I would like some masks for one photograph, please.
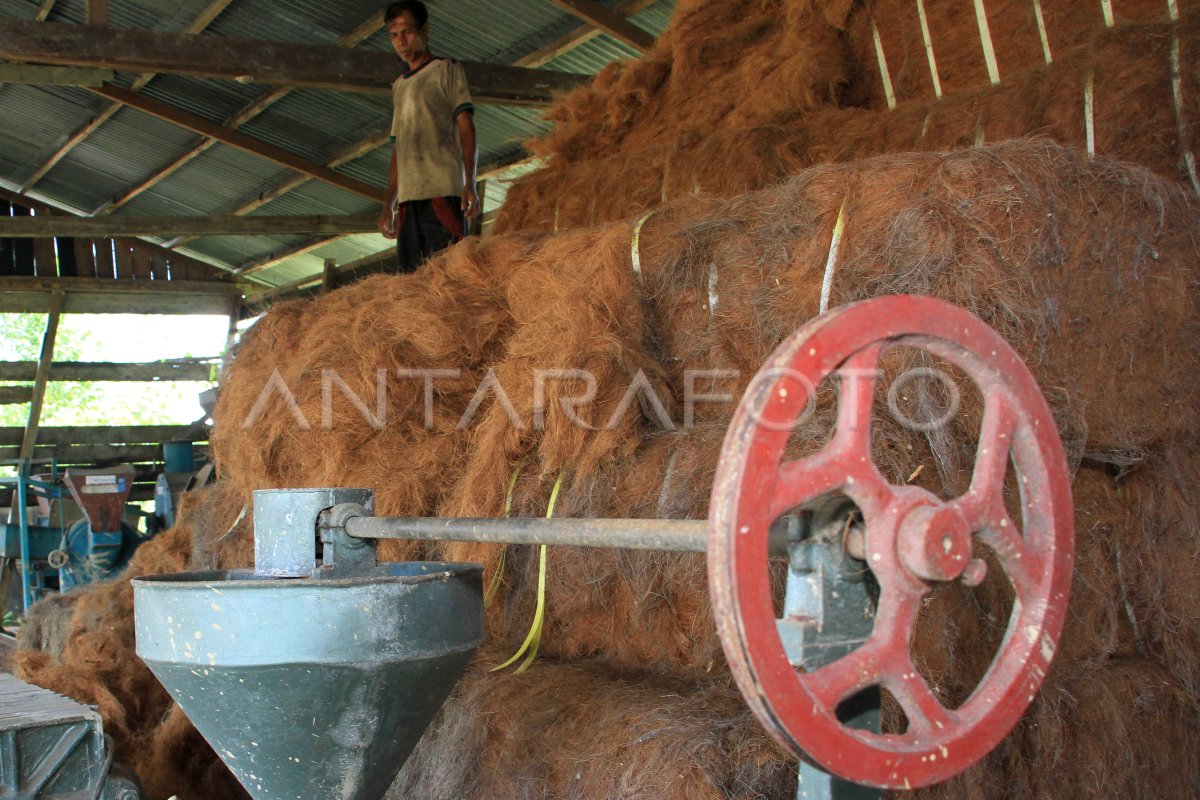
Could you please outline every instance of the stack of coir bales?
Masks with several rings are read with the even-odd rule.
[[[1099,155],[1143,165],[1164,176],[1197,184],[1192,149],[1200,101],[1196,54],[1200,52],[1200,16],[1193,7],[1176,22],[1166,0],[1113,0],[1114,26],[1106,27],[1101,0],[1062,0],[1046,6],[1043,18],[1053,60],[1046,64],[1032,2],[985,3],[999,83],[991,86],[977,18],[970,3],[926,3],[927,23],[942,95],[936,98],[915,1],[851,5],[842,16],[806,3],[680,3],[673,27],[642,60],[608,69],[592,86],[575,91],[551,112],[561,126],[533,146],[547,166],[512,186],[496,230],[558,230],[622,219],[692,192],[734,197],[816,164],[912,150],[946,150],[1030,135],[1045,135]],[[758,63],[760,52],[775,53],[780,35],[788,42],[775,72]],[[881,79],[879,51],[888,65],[895,107],[889,110]],[[875,50],[871,19],[881,37]]]
[[[330,484],[372,486],[383,514],[500,515],[507,483],[520,463],[512,513],[542,515],[555,477],[567,470],[557,516],[701,517],[706,513],[712,470],[733,403],[708,403],[683,426],[686,369],[734,369],[728,389],[743,387],[764,355],[800,322],[814,316],[834,219],[842,208],[847,222],[833,277],[834,304],[897,291],[928,293],[970,308],[999,329],[1028,360],[1057,415],[1076,475],[1078,562],[1066,632],[1052,671],[1026,718],[992,757],[926,797],[1184,797],[1200,776],[1194,747],[1200,618],[1191,602],[1199,562],[1194,514],[1197,339],[1194,216],[1182,191],[1142,171],[1096,162],[1043,141],[997,146],[948,156],[908,155],[811,170],[779,187],[730,201],[688,198],[647,220],[640,235],[641,282],[631,269],[629,222],[549,236],[497,237],[456,247],[416,276],[380,277],[271,313],[248,334],[225,380],[214,440],[223,479],[170,535],[143,548],[136,569],[180,568],[191,545],[193,567],[247,566],[251,559],[249,526],[234,523],[252,488]],[[732,688],[711,624],[701,557],[552,548],[549,557],[546,622],[539,660],[523,675],[486,672],[518,646],[533,616],[537,563],[530,549],[510,549],[498,599],[489,610],[489,643],[403,777],[407,797],[788,797],[794,768],[759,730]],[[184,721],[167,703],[132,656],[127,586],[122,582],[92,590],[76,612],[74,637],[61,665],[43,654],[22,654],[25,675],[103,706],[130,756],[157,793],[201,798],[235,791]],[[936,593],[914,651],[923,668],[949,699],[965,691],[989,659],[1006,619],[1002,576],[996,574],[977,593],[948,589]],[[924,467],[916,481],[944,495],[962,491],[972,463],[974,406],[969,402],[946,436],[927,438],[878,415],[879,462],[896,483]],[[533,369],[584,368],[596,377],[597,397],[574,411],[598,430],[570,425],[557,400],[583,393],[568,381],[546,384],[544,431],[536,428]],[[394,544],[388,556],[474,559],[496,569],[500,547]],[[436,366],[462,375],[435,381],[432,422],[426,427],[423,382],[394,372]],[[616,414],[639,371],[667,414],[635,402]],[[335,384],[327,404],[322,395],[322,371],[333,370],[375,418],[372,422]],[[796,446],[819,444],[831,420],[824,406]],[[508,402],[492,391],[460,427],[490,369]],[[379,368],[385,371],[384,413],[375,406]],[[102,646],[102,659],[75,642]]]
[[[700,518],[706,515],[712,472],[734,401],[701,403],[685,424],[689,374],[709,370],[695,392],[738,394],[776,343],[817,312],[826,263],[832,263],[832,305],[900,291],[937,296],[979,313],[1027,359],[1056,414],[1075,475],[1077,562],[1066,632],[1048,679],[1025,718],[997,751],[957,780],[915,794],[922,797],[1189,797],[1200,782],[1197,758],[1200,616],[1193,603],[1200,560],[1195,488],[1200,477],[1194,425],[1200,395],[1195,222],[1186,187],[1037,139],[942,156],[901,154],[810,169],[767,189],[791,164],[752,172],[739,149],[726,148],[711,174],[743,175],[736,199],[682,191],[635,229],[633,215],[662,201],[614,184],[614,223],[510,235],[460,244],[413,276],[378,276],[320,298],[279,307],[247,334],[226,377],[213,438],[222,481],[184,509],[175,530],[140,550],[134,573],[251,564],[250,520],[238,518],[253,488],[332,485],[373,487],[381,514],[500,515],[511,480],[513,515],[544,515],[555,479],[565,475],[555,516]],[[733,688],[711,621],[702,557],[551,548],[548,559],[545,624],[538,659],[525,673],[487,671],[517,649],[533,617],[538,567],[533,549],[482,546],[386,543],[383,555],[478,560],[502,580],[488,615],[488,643],[393,789],[397,798],[791,798],[796,767],[761,731]],[[127,581],[90,590],[76,605],[63,655],[22,652],[22,674],[100,707],[154,797],[235,797],[241,792],[134,656]],[[723,69],[732,44],[766,38],[779,56],[846,22],[825,9],[754,4],[685,5],[655,58],[664,88],[680,63],[694,65],[692,106],[720,108],[727,122],[777,87],[703,72],[710,63]],[[923,615],[913,653],[946,702],[962,698],[990,659],[1008,616],[1004,579],[995,569],[981,589],[941,588]],[[964,490],[973,460],[979,398],[964,388],[962,412],[939,435],[917,433],[878,413],[875,455],[886,477],[950,496]],[[789,89],[781,103],[816,109],[852,92],[857,68],[846,56],[836,77]],[[546,380],[539,426],[536,370],[585,370],[595,379],[595,398],[573,408],[590,427],[572,423],[559,403],[586,394],[584,380]],[[616,121],[657,117],[619,104],[662,101],[659,90],[595,97]],[[830,428],[832,408],[826,402],[796,438],[795,455],[820,445]],[[396,370],[458,370],[435,379],[428,419],[422,378]],[[537,208],[568,207],[579,195],[564,183]],[[831,259],[831,233],[841,212],[845,234]],[[555,135],[586,144],[575,124]],[[723,14],[727,27],[703,25],[704,14]],[[912,360],[886,363],[890,377]],[[796,77],[811,68],[786,61]]]

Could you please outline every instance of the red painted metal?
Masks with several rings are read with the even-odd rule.
[[[992,749],[1018,721],[1042,683],[1062,629],[1073,565],[1073,508],[1064,453],[1051,412],[1023,361],[999,335],[965,310],[930,297],[892,296],[845,306],[811,321],[785,340],[749,386],[726,437],[712,492],[708,559],[711,596],[725,652],[741,691],[769,733],[799,756],[855,783],[890,789],[916,788],[941,781],[966,769]],[[848,495],[862,510],[866,528],[864,555],[881,588],[874,631],[863,645],[843,658],[805,674],[791,666],[777,632],[768,571],[768,529],[778,515],[818,497],[834,493]],[[877,367],[882,352],[895,345],[923,349],[958,366],[978,385],[987,405],[972,480],[967,493],[946,503],[920,487],[890,485],[872,461],[869,434]],[[912,663],[909,651],[916,616],[932,579],[957,577],[970,584],[983,579],[982,564],[968,559],[970,535],[990,546],[1017,594],[1005,639],[983,681],[959,709],[944,708]],[[813,399],[816,385],[836,371],[840,382],[839,413],[833,438],[821,451],[793,462],[782,460],[789,432]],[[873,685],[884,688],[899,701],[910,723],[903,734],[877,734],[845,727],[834,716],[840,702]],[[1010,452],[1021,488],[1023,531],[1008,517],[1002,498]]]

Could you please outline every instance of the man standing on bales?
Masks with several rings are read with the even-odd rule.
[[[471,99],[463,68],[458,62],[432,55],[428,49],[429,25],[427,8],[418,0],[404,0],[389,5],[384,16],[392,45],[408,68],[393,84],[394,111],[391,134],[394,145],[389,166],[388,193],[378,223],[383,236],[396,239],[400,272],[412,272],[433,254],[462,238],[466,222],[480,214],[480,202],[475,188],[477,151]]]

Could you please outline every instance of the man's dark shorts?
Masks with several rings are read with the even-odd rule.
[[[421,200],[407,201],[399,204],[397,215],[397,248],[399,271],[403,273],[413,272],[431,256],[461,239],[464,231],[464,218],[459,197],[448,196]]]

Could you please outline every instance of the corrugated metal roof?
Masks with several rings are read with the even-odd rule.
[[[198,135],[131,109],[123,109],[80,144],[39,182],[30,194],[87,213],[155,174],[201,140]],[[432,20],[431,50],[439,54],[470,61],[510,63],[553,42],[582,25],[577,18],[545,0],[510,0],[502,4],[475,0],[429,0]],[[387,131],[392,113],[388,97],[298,88],[243,125],[241,132],[322,164],[357,143]],[[217,143],[114,213],[148,215],[188,215],[228,213],[297,174],[272,162]],[[87,90],[68,87],[0,86],[0,181],[18,186],[86,121],[110,103]],[[380,0],[233,0],[202,35],[332,45],[380,11]],[[275,87],[161,74],[141,90],[148,96],[218,124]],[[548,129],[538,108],[479,104],[476,114],[481,166],[520,155],[522,140]],[[210,0],[109,0],[110,24],[115,27],[183,31],[209,6]],[[361,213],[373,209],[374,202],[314,179],[255,210],[261,214],[320,214]],[[377,234],[344,237],[254,275],[276,285],[319,271],[325,256],[346,263],[392,245]],[[275,237],[203,237],[181,249],[230,268],[306,243],[306,236]],[[635,56],[634,51],[603,34],[554,59],[547,68],[592,74],[614,59]],[[336,169],[375,186],[384,185],[390,150],[383,145]],[[674,6],[673,0],[660,0],[632,17],[634,23],[655,34],[664,30]],[[40,4],[34,0],[0,0],[0,18],[32,19]],[[49,20],[82,23],[84,0],[57,0]],[[494,177],[486,186],[485,211],[502,204],[508,183]],[[385,31],[377,31],[358,46],[365,49],[391,51]],[[114,83],[128,88],[135,76],[120,72]],[[613,9],[621,0],[602,0]]]

